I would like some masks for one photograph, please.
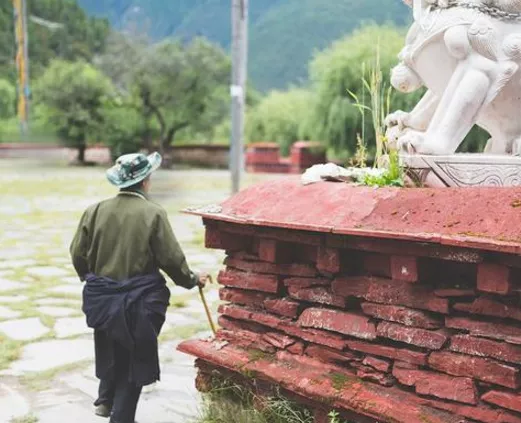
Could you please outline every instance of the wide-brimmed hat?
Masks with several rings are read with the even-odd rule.
[[[117,159],[114,166],[107,170],[106,175],[110,183],[120,188],[126,188],[136,184],[142,181],[161,166],[162,156],[156,152],[147,156],[140,153],[123,155]]]

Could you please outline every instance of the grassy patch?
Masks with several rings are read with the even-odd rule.
[[[17,360],[20,356],[23,343],[18,341],[12,340],[0,334],[0,370],[7,368],[11,362]]]
[[[49,389],[52,383],[59,374],[70,372],[87,366],[91,363],[90,360],[86,360],[78,362],[56,367],[52,369],[41,372],[36,372],[25,375],[20,378],[21,383],[29,390],[39,392]]]
[[[28,415],[11,419],[9,423],[36,423],[40,420],[37,417],[31,414],[29,415]]]
[[[227,380],[213,381],[214,386],[211,392],[205,395],[202,408],[197,423],[227,423],[231,422],[238,423],[314,423],[313,415],[311,411],[279,395],[275,395],[271,397],[258,397],[251,390]]]

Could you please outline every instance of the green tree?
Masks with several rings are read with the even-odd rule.
[[[203,39],[193,39],[188,45],[177,41],[166,41],[148,48],[143,54],[142,59],[136,68],[132,78],[132,94],[145,117],[152,116],[159,124],[159,150],[163,151],[172,144],[177,133],[188,128],[195,133],[211,129],[221,122],[229,110],[229,98],[227,93],[230,73],[230,62],[223,50]]]
[[[0,79],[0,118],[7,119],[15,116],[16,106],[15,108],[16,96],[16,90],[14,86],[8,81],[4,79]]]
[[[45,113],[57,134],[67,146],[78,149],[78,159],[80,163],[84,163],[88,138],[97,132],[104,121],[104,106],[113,94],[113,88],[111,82],[95,68],[83,62],[77,62],[71,63],[58,60],[51,63],[37,83],[35,89],[35,100],[45,109]]]
[[[276,91],[271,92],[255,107],[250,110],[247,115],[246,128],[246,137],[248,141],[253,142],[260,141],[277,142],[281,148],[282,154],[288,154],[291,146],[295,141],[302,140],[309,140],[311,133],[309,126],[310,114],[310,106],[313,101],[313,95],[309,90],[296,88],[286,92]]]
[[[316,55],[310,66],[311,79],[316,98],[311,119],[315,137],[324,141],[337,152],[346,152],[350,155],[354,154],[357,146],[357,136],[362,135],[371,152],[374,152],[375,141],[370,112],[365,111],[365,120],[354,103],[351,93],[355,94],[361,102],[369,105],[370,97],[363,83],[364,78],[368,79],[370,70],[379,53],[383,79],[389,88],[390,70],[398,61],[397,56],[404,43],[404,32],[392,26],[380,26],[371,25],[357,31],[352,35],[335,42],[331,47]],[[411,110],[423,92],[408,95],[394,92],[391,101],[391,110]]]

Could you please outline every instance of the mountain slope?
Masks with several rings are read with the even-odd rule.
[[[403,26],[410,18],[410,13],[400,0],[250,0],[250,48],[249,63],[250,77],[254,85],[261,90],[286,87],[290,84],[297,84],[307,78],[307,65],[314,51],[324,48],[334,40],[349,33],[366,21],[380,23],[391,22]],[[231,34],[231,0],[79,0],[80,4],[90,13],[108,17],[117,29],[132,26],[148,33],[156,39],[172,36],[188,39],[201,34],[229,49]]]

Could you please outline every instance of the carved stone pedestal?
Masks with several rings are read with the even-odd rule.
[[[471,154],[457,154],[448,156],[410,155],[401,155],[401,163],[407,170],[407,174],[411,180],[426,187],[457,187],[480,186],[521,186],[521,157],[501,155]]]

